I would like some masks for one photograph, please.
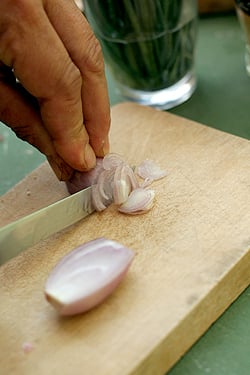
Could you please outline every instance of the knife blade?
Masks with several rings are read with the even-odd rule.
[[[1,228],[0,229],[0,264],[4,263],[17,255],[22,251],[55,233],[75,223],[93,212],[94,210],[91,197],[91,187],[89,187],[50,205],[15,221]]]

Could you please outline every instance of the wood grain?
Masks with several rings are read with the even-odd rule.
[[[123,103],[112,108],[111,146],[113,151],[125,155],[131,164],[137,164],[145,158],[151,158],[168,170],[168,177],[153,184],[156,194],[155,206],[148,214],[134,217],[118,214],[113,206],[102,213],[95,213],[71,227],[27,250],[0,268],[1,321],[0,326],[0,355],[1,371],[5,374],[32,374],[141,375],[164,374],[191,346],[209,327],[250,283],[250,145],[249,141],[221,132],[171,114],[129,103]],[[116,240],[134,249],[136,257],[126,278],[114,294],[101,305],[90,312],[73,318],[61,319],[45,300],[43,293],[44,284],[50,270],[64,254],[81,243],[100,236]],[[44,164],[1,198],[0,226],[67,195],[64,185],[58,182],[46,163]],[[34,349],[29,353],[24,353],[21,346],[25,342],[31,342]]]

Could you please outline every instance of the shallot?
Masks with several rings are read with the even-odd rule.
[[[155,193],[153,190],[149,189],[148,190],[141,188],[137,188],[131,192],[126,202],[121,205],[118,209],[119,211],[123,213],[136,214],[144,213],[151,209],[154,201]]]
[[[102,302],[113,292],[125,276],[134,257],[134,252],[130,249],[117,242],[103,238],[99,238],[88,242],[74,249],[59,261],[48,277],[45,287],[45,295],[47,300],[58,310],[61,315],[73,315],[85,312],[91,309]]]
[[[166,176],[166,171],[161,169],[155,162],[149,159],[145,159],[136,169],[136,172],[140,177],[144,179],[148,179],[152,181],[160,179]]]
[[[94,206],[97,211],[103,211],[112,203],[118,206],[118,210],[123,213],[130,214],[141,214],[146,212],[152,208],[155,194],[152,189],[148,190],[147,187],[155,181],[166,176],[166,171],[161,169],[156,163],[151,160],[147,159],[134,169],[129,165],[120,154],[110,153],[102,159],[98,158],[96,168],[86,173],[76,172],[72,179],[66,183],[70,194],[92,185],[92,200]],[[141,183],[139,179],[143,180]]]

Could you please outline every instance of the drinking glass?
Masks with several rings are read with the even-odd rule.
[[[195,51],[197,32],[197,0],[84,0],[84,12],[101,44],[106,64],[114,80],[119,91],[124,98],[161,109],[169,109],[187,100],[192,94],[196,87],[195,60]]]
[[[239,21],[241,25],[243,31],[245,42],[245,61],[246,71],[249,76],[250,76],[250,1],[245,1],[235,0],[237,13]]]

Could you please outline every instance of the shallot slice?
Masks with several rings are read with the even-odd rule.
[[[113,191],[114,203],[118,205],[123,203],[127,200],[129,195],[131,191],[131,185],[130,180],[127,173],[128,166],[122,164],[117,167],[114,174],[113,185]]]
[[[135,170],[127,163],[121,155],[115,153],[111,153],[106,155],[103,159],[97,159],[97,163],[96,168],[91,171],[83,173],[76,172],[72,179],[67,183],[68,191],[73,193],[86,187],[92,185],[92,199],[94,207],[98,211],[104,211],[110,204],[123,205],[118,208],[120,212],[132,214],[137,214],[147,212],[153,205],[154,197],[155,193],[151,190],[145,189],[156,180],[160,179],[166,176],[167,172],[159,167],[155,162],[149,159],[144,160]],[[139,177],[144,181],[139,181]]]
[[[108,207],[109,203],[109,202],[102,197],[99,190],[99,186],[96,184],[92,186],[92,202],[95,209],[100,212],[101,211],[105,210]]]
[[[99,238],[88,242],[74,249],[57,264],[48,277],[45,287],[45,295],[47,300],[58,310],[61,315],[73,315],[85,312],[99,304],[112,293],[124,277],[134,257],[134,252],[128,248],[114,241],[103,238]]]
[[[116,153],[110,153],[106,155],[105,155],[103,159],[103,168],[107,170],[115,168],[122,164],[125,164],[125,162],[124,158],[120,155]]]
[[[130,194],[127,201],[118,208],[119,211],[123,213],[130,214],[141,214],[146,212],[152,208],[153,202],[155,197],[155,193],[154,190],[148,189],[138,188],[134,190],[130,193]]]
[[[136,174],[137,172],[138,176],[142,178],[148,182],[150,181],[152,182],[155,180],[161,179],[167,175],[167,173],[166,171],[161,169],[155,162],[149,159],[145,159],[136,169]]]
[[[113,170],[103,170],[99,176],[99,177],[97,181],[98,189],[101,196],[102,197],[107,200],[111,202],[113,198],[113,193],[112,188],[113,184],[114,172]]]

